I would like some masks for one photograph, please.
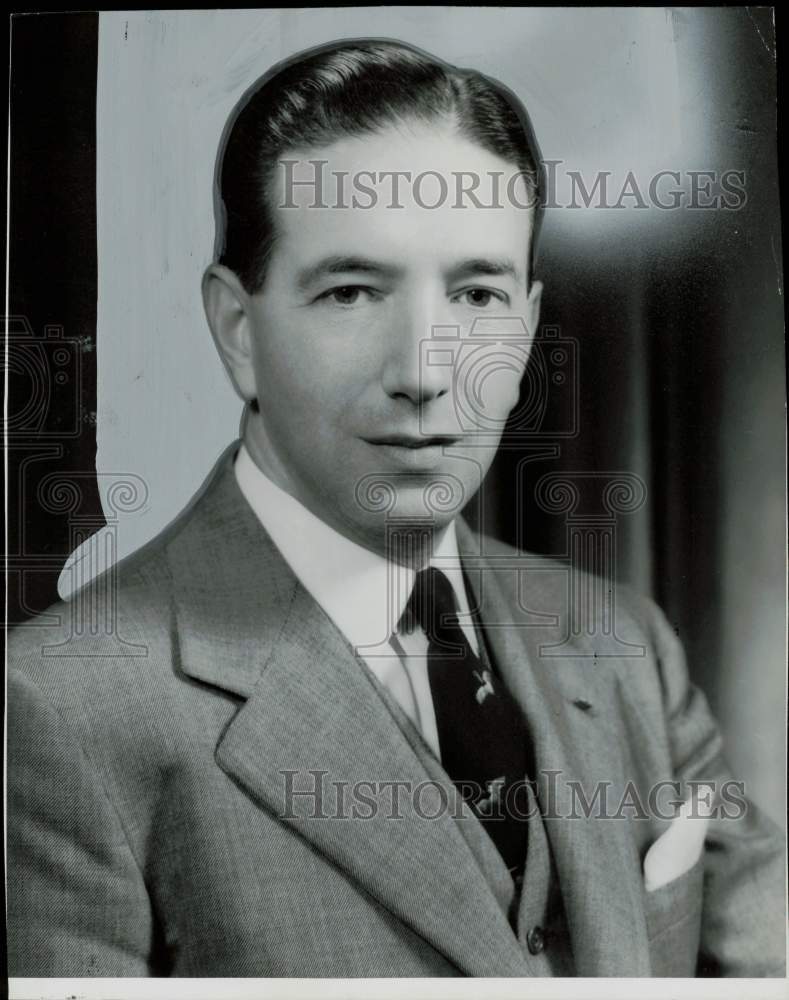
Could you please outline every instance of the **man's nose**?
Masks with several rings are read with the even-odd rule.
[[[450,390],[452,382],[452,365],[445,363],[446,351],[438,352],[431,347],[434,330],[442,324],[440,305],[428,296],[424,296],[399,313],[389,333],[390,338],[382,375],[383,390],[392,398],[407,399],[415,405],[422,405],[447,394]]]

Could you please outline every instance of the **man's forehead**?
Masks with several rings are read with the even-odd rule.
[[[427,271],[455,278],[477,274],[497,275],[521,282],[526,274],[532,219],[523,213],[507,216],[472,209],[461,218],[459,213],[440,212],[415,214],[382,208],[375,212],[352,209],[337,212],[305,210],[279,210],[276,223],[277,233],[275,257],[281,256],[290,268],[297,266],[301,275],[299,283],[305,285],[316,277],[353,272],[364,272],[387,278],[398,278],[409,272]]]
[[[285,154],[280,161],[271,204],[279,239],[301,257],[363,257],[395,265],[405,257],[413,261],[423,256],[446,270],[471,257],[488,260],[513,259],[516,271],[523,268],[534,214],[528,187],[517,167],[458,134],[439,127],[432,132],[414,127],[340,139],[328,146]]]

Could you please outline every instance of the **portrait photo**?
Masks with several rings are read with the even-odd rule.
[[[749,998],[786,993],[786,401],[775,18],[773,7],[382,7],[15,13],[11,16],[6,318],[6,896],[9,993],[12,997],[239,996],[462,996],[465,977],[492,996],[665,996],[729,996],[735,978]]]

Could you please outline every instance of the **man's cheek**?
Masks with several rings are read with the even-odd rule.
[[[510,412],[518,404],[522,370],[506,358],[488,358],[479,368],[473,381],[467,381],[462,387],[461,405],[464,412],[464,423],[467,429],[484,433],[500,431]]]
[[[501,414],[506,418],[518,402],[522,374],[522,370],[511,367],[499,369],[491,379],[491,386],[492,404],[498,407]]]

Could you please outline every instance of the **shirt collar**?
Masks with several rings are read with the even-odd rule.
[[[241,492],[300,582],[362,656],[387,642],[396,629],[414,585],[415,571],[398,565],[348,539],[314,515],[297,500],[279,487],[260,470],[242,442],[235,461],[235,475]],[[436,547],[432,559],[447,576],[454,590],[460,613],[468,613],[468,606],[453,520]]]

